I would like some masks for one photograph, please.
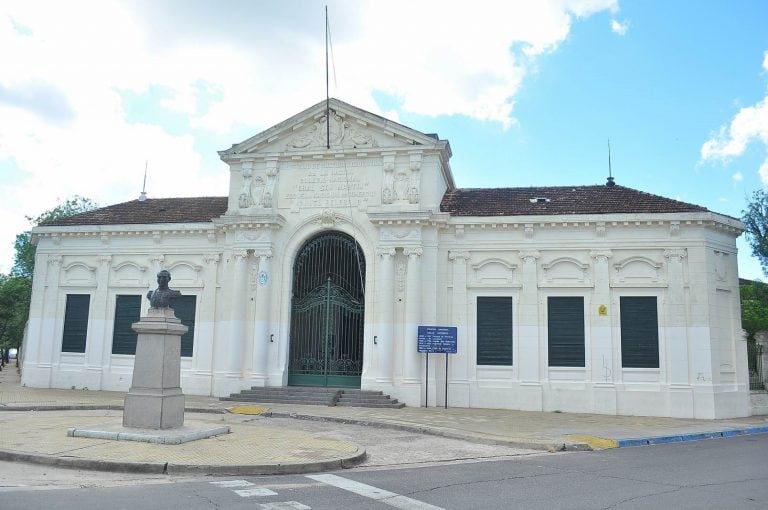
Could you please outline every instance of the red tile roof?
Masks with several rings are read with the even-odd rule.
[[[441,203],[440,210],[455,216],[512,216],[545,215],[606,214],[637,213],[661,213],[706,212],[706,208],[696,205],[670,199],[621,186],[592,185],[588,186],[535,187],[521,188],[465,188],[446,192]]]
[[[589,186],[569,186],[553,187],[456,189],[445,193],[439,210],[455,216],[509,216],[598,214],[707,212],[705,207],[678,201],[620,186],[593,185]],[[224,214],[227,208],[227,197],[196,197],[148,199],[143,202],[137,200],[113,205],[85,213],[44,223],[40,226],[98,225],[208,222]]]
[[[194,197],[192,198],[168,198],[148,199],[142,202],[137,200],[116,204],[77,215],[43,223],[39,226],[99,225],[132,224],[177,223],[191,223],[208,222],[224,214],[227,208],[228,197]]]

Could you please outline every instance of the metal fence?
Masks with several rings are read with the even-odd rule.
[[[765,382],[763,379],[762,354],[763,350],[763,346],[754,342],[748,342],[748,361],[750,385],[750,390],[765,390]]]

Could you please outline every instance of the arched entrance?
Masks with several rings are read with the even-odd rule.
[[[364,297],[365,261],[360,247],[352,237],[342,232],[326,232],[318,235],[307,241],[299,252],[294,263],[291,309],[290,352],[288,385],[310,386],[359,387],[362,365],[364,318]]]

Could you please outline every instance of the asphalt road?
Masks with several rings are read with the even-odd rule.
[[[0,508],[5,510],[42,508],[51,509],[182,509],[186,510],[255,508],[268,510],[307,509],[317,510],[398,508],[412,510],[459,509],[615,509],[619,510],[661,508],[690,509],[763,509],[768,507],[768,434],[754,436],[600,451],[488,457],[448,461],[440,460],[394,465],[372,465],[326,474],[258,477],[171,478],[106,474],[107,479],[96,481],[101,474],[80,472],[81,483],[44,485],[0,488]],[[389,449],[416,456],[415,440],[410,444],[389,443]],[[0,466],[0,474],[6,473],[7,466]]]

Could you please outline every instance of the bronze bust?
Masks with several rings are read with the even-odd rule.
[[[168,284],[171,279],[169,271],[165,270],[161,270],[157,275],[158,288],[156,290],[147,292],[147,298],[149,299],[151,308],[170,308],[173,300],[181,295],[180,291],[169,289]]]

